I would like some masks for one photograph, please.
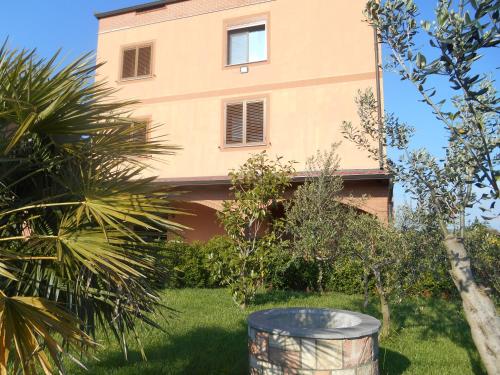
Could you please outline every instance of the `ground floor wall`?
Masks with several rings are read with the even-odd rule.
[[[180,194],[173,203],[174,207],[185,213],[176,215],[171,219],[189,228],[180,234],[187,242],[200,241],[206,241],[217,235],[221,235],[225,233],[217,217],[217,211],[221,210],[224,201],[230,199],[229,184],[215,184],[183,186],[176,187]],[[384,179],[382,180],[367,180],[345,181],[341,200],[347,204],[353,205],[362,210],[376,216],[383,221],[388,221],[392,208],[392,201],[390,180]],[[292,188],[287,192],[286,196],[291,197],[293,192],[300,183],[294,183]]]

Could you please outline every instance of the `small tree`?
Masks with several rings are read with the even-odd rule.
[[[442,0],[437,2],[435,22],[423,21],[419,26],[417,22],[418,8],[412,0],[387,0],[380,3],[372,0],[367,3],[366,14],[369,22],[376,28],[380,41],[388,47],[390,52],[388,67],[412,84],[421,96],[423,102],[429,106],[448,134],[448,146],[444,158],[436,158],[425,150],[411,151],[408,145],[410,129],[393,117],[387,116],[383,120],[383,133],[359,131],[370,121],[362,120],[357,132],[351,124],[345,124],[346,136],[365,149],[372,148],[370,142],[362,142],[368,138],[377,143],[388,138],[388,144],[396,146],[404,153],[400,160],[390,162],[389,166],[395,175],[418,202],[418,206],[435,218],[440,228],[449,260],[450,272],[462,299],[466,318],[470,326],[474,343],[489,374],[498,374],[500,370],[500,324],[495,307],[485,290],[477,284],[464,238],[467,208],[475,206],[491,213],[485,217],[494,217],[495,204],[499,197],[498,174],[498,132],[500,98],[487,74],[478,74],[476,65],[482,56],[500,43],[498,0]],[[433,77],[446,77],[455,93],[451,98],[445,92],[438,100],[439,88],[430,86]],[[428,60],[422,51],[417,48],[416,35],[426,35],[435,56]],[[368,116],[375,111],[369,101],[360,100],[360,112]],[[484,190],[477,195],[477,188]]]
[[[343,188],[342,178],[336,173],[339,166],[339,159],[335,152],[338,145],[334,145],[329,152],[319,152],[307,160],[307,175],[304,184],[298,187],[290,201],[286,204],[287,230],[291,237],[291,248],[294,256],[300,257],[317,262],[319,270],[317,283],[318,289],[322,291],[324,268],[332,263],[338,254],[338,243],[343,227],[343,216],[345,212],[343,205],[340,201],[340,194]]]
[[[341,245],[343,256],[351,256],[360,260],[365,268],[365,272],[370,274],[374,279],[377,292],[379,297],[383,321],[381,337],[389,336],[391,321],[389,298],[397,292],[401,292],[406,284],[404,280],[410,263],[411,255],[403,234],[392,227],[383,223],[378,219],[371,215],[351,210],[344,220],[346,229],[341,240]]]
[[[225,282],[230,288],[234,300],[240,307],[245,308],[254,297],[262,277],[262,273],[266,272],[265,262],[266,254],[279,244],[284,220],[273,216],[272,210],[278,206],[291,182],[291,176],[294,171],[292,162],[285,163],[280,156],[274,160],[270,160],[265,152],[250,157],[238,170],[230,171],[232,199],[224,202],[222,211],[218,214],[219,218],[232,242],[234,251],[229,257],[228,264],[220,265],[228,268]]]

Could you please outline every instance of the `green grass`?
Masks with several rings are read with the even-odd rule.
[[[157,318],[166,332],[140,326],[141,338],[149,361],[142,361],[137,348],[131,348],[128,361],[124,360],[123,356],[116,344],[104,342],[105,348],[96,353],[97,360],[87,362],[90,371],[81,370],[72,365],[69,370],[70,374],[141,375],[180,374],[234,375],[247,373],[246,317],[251,312],[262,309],[287,306],[328,307],[361,311],[362,300],[360,296],[351,296],[335,293],[321,295],[285,292],[276,292],[259,295],[255,305],[243,313],[233,304],[227,290],[169,290],[162,292],[165,305],[178,311],[176,319]],[[483,374],[478,355],[474,348],[468,328],[462,316],[460,304],[438,299],[419,299],[406,304],[395,305],[393,309],[394,331],[391,338],[381,343],[380,360],[381,374],[429,374],[449,375]],[[375,299],[368,309],[369,314],[380,317]]]

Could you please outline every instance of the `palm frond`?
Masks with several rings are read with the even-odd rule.
[[[14,347],[15,362],[22,370],[25,375],[38,374],[38,367],[46,374],[53,374],[52,365],[45,352],[48,352],[52,361],[58,369],[62,370],[61,354],[65,353],[64,347],[53,338],[55,332],[61,336],[66,345],[75,350],[85,351],[97,344],[83,331],[77,327],[82,323],[72,315],[59,308],[56,304],[45,299],[32,297],[8,297],[0,291],[0,340],[2,347],[0,358],[0,374],[8,374],[10,348]]]
[[[129,334],[133,337],[139,320],[154,327],[160,327],[148,315],[159,307],[158,288],[166,270],[157,267],[155,238],[161,242],[169,231],[180,231],[186,228],[172,221],[172,216],[182,213],[171,208],[169,200],[172,193],[163,186],[156,185],[153,178],[145,178],[152,160],[162,161],[179,149],[162,136],[158,124],[152,127],[131,118],[130,101],[117,102],[111,99],[115,91],[107,87],[106,82],[94,81],[96,66],[92,64],[92,55],[85,55],[63,67],[58,54],[50,59],[39,58],[34,51],[9,50],[5,44],[0,49],[0,182],[0,374],[7,372],[8,360],[25,374],[32,374],[39,370],[50,373],[53,365],[63,372],[60,359],[63,349],[62,341],[68,343],[68,353],[96,346],[90,338],[98,325],[112,332],[126,354]],[[138,131],[152,131],[149,137],[133,136]]]

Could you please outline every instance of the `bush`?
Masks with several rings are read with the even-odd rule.
[[[160,245],[159,256],[160,265],[166,269],[166,275],[161,284],[167,288],[216,288],[225,286],[224,280],[228,277],[228,265],[233,255],[232,244],[229,238],[225,236],[218,236],[205,243],[197,242],[189,244],[180,240],[172,241]],[[318,290],[317,282],[319,270],[317,262],[300,258],[292,257],[291,253],[280,248],[275,248],[267,250],[264,267],[268,270],[260,277],[260,288],[280,290],[308,291],[313,292]],[[364,277],[362,264],[359,260],[342,256],[324,269],[323,291],[351,294],[364,294]],[[454,295],[454,287],[444,263],[430,259],[421,259],[421,262],[433,262],[420,268],[423,270],[413,284],[406,288],[408,295]],[[486,275],[488,255],[494,250],[495,242],[491,239],[486,250],[481,252],[485,260],[479,264],[487,264],[477,271],[482,275]],[[369,293],[374,293],[373,278],[369,278]],[[446,255],[439,252],[440,257]]]
[[[351,258],[342,257],[334,262],[328,277],[327,279],[326,290],[348,294],[359,294],[364,293],[364,275],[363,266],[360,260]],[[373,281],[369,285],[371,291],[373,288]]]
[[[469,251],[469,255],[471,259],[472,269],[477,280],[481,284],[486,287],[489,293],[498,305],[500,298],[500,237],[499,232],[481,223],[475,223],[466,229],[465,238],[466,247]]]
[[[205,265],[206,263],[203,244],[197,242],[190,244],[179,241],[169,241],[163,245],[159,253],[161,265],[167,270],[165,279],[163,281],[163,286],[167,288],[195,288],[208,287],[212,286],[210,280],[210,274]]]
[[[266,280],[266,285],[269,289],[303,291],[317,291],[317,286],[318,272],[319,270],[317,262],[313,261],[309,261],[302,258],[292,258],[290,252],[279,251],[281,253],[274,254],[274,257],[268,265],[269,271]]]
[[[217,259],[223,262],[227,259],[226,253],[229,253],[229,240],[225,237],[215,237],[206,243],[199,242],[187,243],[180,240],[173,240],[159,245],[158,258],[160,264],[166,271],[166,275],[162,282],[164,288],[212,288],[221,286],[224,275],[224,266],[220,270],[215,268],[213,260]]]
[[[207,242],[204,246],[204,251],[206,255],[206,268],[209,272],[212,285],[221,286],[225,285],[225,281],[229,276],[229,263],[233,253],[232,242],[227,236],[216,236]]]
[[[419,260],[419,265],[420,273],[413,281],[412,285],[405,286],[406,294],[413,296],[422,296],[426,297],[435,296],[454,296],[458,295],[449,272],[449,269],[443,259],[447,259],[443,245],[438,248],[436,248],[433,257],[424,257]]]

